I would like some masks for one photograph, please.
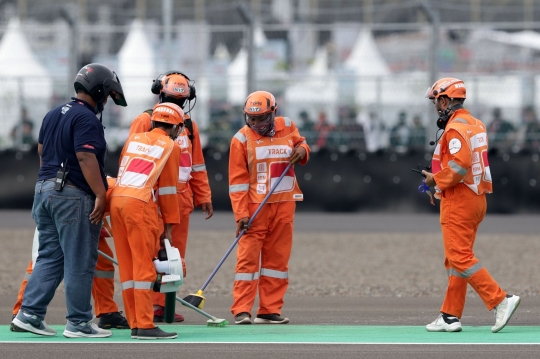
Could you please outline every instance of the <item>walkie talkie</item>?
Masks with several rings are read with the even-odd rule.
[[[67,180],[67,176],[69,172],[69,169],[67,165],[68,159],[66,159],[65,163],[61,163],[61,169],[58,170],[57,173],[55,181],[55,185],[54,190],[59,192],[62,191],[65,184]]]

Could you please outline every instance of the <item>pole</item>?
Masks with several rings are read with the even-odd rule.
[[[60,9],[60,14],[62,18],[66,21],[70,29],[69,58],[69,67],[67,77],[67,83],[66,87],[67,91],[67,98],[74,92],[73,83],[76,75],[79,69],[78,48],[79,31],[78,20],[65,6]]]
[[[171,42],[172,24],[172,19],[173,13],[172,0],[162,0],[162,8],[163,30],[163,47],[164,61],[165,71],[169,71],[171,67],[171,48],[172,40]]]
[[[246,83],[247,95],[255,91],[255,80],[254,73],[255,75],[254,50],[255,52],[254,43],[254,24],[255,22],[253,16],[247,8],[244,3],[237,4],[237,9],[242,19],[247,27],[245,32],[247,41],[247,49],[248,59],[247,70]]]
[[[429,48],[429,82],[428,87],[437,81],[438,74],[437,61],[437,57],[440,27],[440,20],[439,13],[432,8],[430,4],[426,1],[422,1],[420,4],[420,9],[425,13],[428,20],[432,24],[431,37],[431,45]],[[435,133],[437,129],[435,121],[428,121],[428,134],[430,135]],[[428,103],[427,107],[431,109],[431,103]],[[428,112],[428,118],[430,113]]]
[[[169,324],[174,322],[175,311],[176,297],[176,292],[167,292],[169,293],[165,293],[165,302],[164,317],[164,321]]]

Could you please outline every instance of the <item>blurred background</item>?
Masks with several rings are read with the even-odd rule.
[[[435,140],[437,116],[430,101],[424,98],[425,91],[437,78],[449,76],[464,79],[467,89],[466,107],[486,124],[490,141],[490,166],[494,180],[494,193],[489,198],[489,211],[500,213],[540,212],[540,126],[537,115],[540,110],[540,1],[530,0],[240,0],[107,0],[0,0],[0,177],[0,208],[31,208],[39,163],[35,148],[41,122],[47,111],[74,96],[73,81],[78,69],[90,62],[103,63],[118,73],[129,107],[123,108],[108,104],[102,117],[109,148],[107,173],[116,176],[118,158],[132,119],[158,101],[149,88],[158,74],[174,69],[183,72],[193,80],[198,94],[192,117],[200,127],[215,209],[229,210],[227,170],[229,140],[243,124],[242,106],[249,91],[268,90],[276,96],[279,114],[293,119],[314,151],[309,164],[296,170],[306,201],[297,208],[310,211],[437,212],[426,195],[416,192],[422,178],[409,170],[418,164],[429,165],[433,150],[428,141]]]

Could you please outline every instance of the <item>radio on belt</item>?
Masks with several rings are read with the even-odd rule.
[[[68,159],[66,159],[64,163],[61,163],[61,167],[57,172],[57,174],[55,180],[55,185],[54,190],[59,192],[62,191],[66,181],[67,181],[67,176],[69,173],[69,169],[67,165]]]

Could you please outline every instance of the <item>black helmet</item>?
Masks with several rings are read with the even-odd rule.
[[[117,106],[127,106],[127,105],[120,82],[116,73],[105,66],[97,63],[93,63],[85,66],[78,72],[74,84],[75,92],[79,89],[84,89],[92,98],[97,103],[98,111],[103,112],[103,103],[109,94]]]

